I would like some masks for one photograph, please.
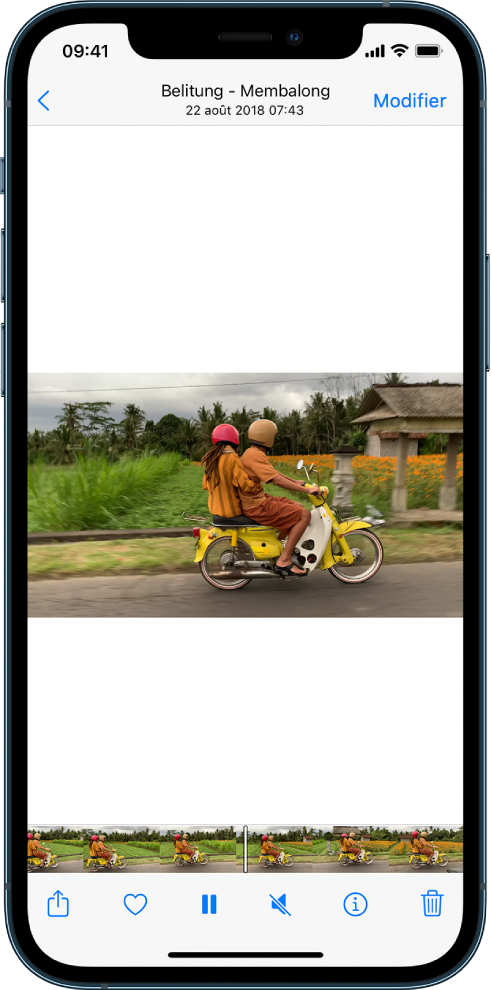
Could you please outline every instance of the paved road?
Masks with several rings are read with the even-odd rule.
[[[337,859],[335,862],[319,863],[313,863],[313,872],[318,873],[343,873],[348,876],[355,874],[358,876],[364,875],[367,873],[388,873],[388,860],[380,860],[376,859],[370,864],[353,864],[342,866]]]
[[[183,874],[211,873],[235,873],[235,861],[229,862],[213,862],[211,859],[208,864],[197,864],[196,866],[190,867],[187,865],[183,867],[176,867],[174,863],[168,864],[161,864],[159,867],[159,872],[179,872]]]
[[[383,565],[376,576],[365,585],[350,587],[336,580],[329,574],[316,572],[307,579],[291,582],[256,580],[243,589],[233,592],[222,592],[210,587],[199,574],[189,573],[108,577],[74,578],[63,580],[43,580],[29,583],[29,617],[240,617],[265,616],[278,618],[319,616],[324,617],[462,617],[462,562]]]
[[[312,873],[312,864],[303,862],[299,860],[295,860],[293,867],[270,866],[266,868],[261,866],[257,863],[248,865],[248,873],[265,873],[268,871],[272,873]]]
[[[73,873],[75,872],[82,873],[82,861],[78,860],[74,861],[59,862],[58,866],[52,869],[48,866],[45,871],[54,876],[60,873]],[[32,875],[44,873],[44,869],[40,869],[34,870]]]
[[[94,871],[102,875],[105,874],[119,874],[133,872],[143,873],[160,872],[160,863],[145,863],[143,864],[129,864],[121,870],[113,866],[110,871],[104,868]],[[92,872],[85,869],[84,873]]]
[[[419,872],[422,875],[433,873],[436,874],[443,874],[449,871],[453,872],[462,873],[463,871],[463,861],[450,861],[446,867],[442,867],[435,865],[429,867],[424,865],[420,867],[418,871],[413,869],[409,864],[391,866],[390,871],[392,873],[415,873]]]

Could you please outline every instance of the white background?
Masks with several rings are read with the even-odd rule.
[[[302,686],[269,705],[267,719],[253,689],[249,704],[240,703],[243,677],[242,658],[250,657],[250,646],[232,631],[234,645],[226,657],[217,656],[216,619],[163,620],[158,618],[99,619],[29,619],[29,763],[35,767],[41,753],[57,752],[60,740],[68,740],[65,769],[58,758],[58,780],[63,779],[63,787],[49,785],[40,773],[29,776],[29,822],[65,821],[134,820],[136,807],[141,820],[148,824],[174,821],[178,809],[182,821],[193,821],[199,808],[204,822],[229,821],[237,825],[261,820],[267,808],[269,821],[296,821],[300,813],[311,822],[347,819],[386,823],[413,820],[461,824],[462,794],[456,783],[462,775],[462,738],[461,731],[462,619],[361,618],[350,627],[356,643],[351,662],[352,678],[371,678],[368,688],[351,696],[349,718],[346,705],[341,704],[336,644],[341,629],[335,618],[309,618],[310,643],[306,648],[301,620],[288,629],[290,639],[298,635],[299,651],[305,651],[315,695]],[[97,644],[98,668],[115,681],[110,704],[104,695],[90,701],[90,720],[97,733],[98,750],[111,763],[111,789],[102,775],[85,773],[88,704],[66,705],[67,662],[84,677],[91,644]],[[414,652],[416,642],[425,643],[429,658],[438,658],[439,708],[446,718],[436,719],[435,698],[427,691],[419,699],[417,729],[414,706],[401,703],[408,695],[409,673],[419,662]],[[186,757],[205,767],[189,787],[181,775],[170,772],[170,756],[158,760],[163,786],[156,786],[150,754],[180,738],[186,711]],[[284,774],[258,774],[258,760],[249,760],[243,777],[237,773],[239,747],[255,745],[272,734],[277,721],[290,728],[284,745],[269,738],[267,759],[280,760],[294,786],[286,786]],[[417,788],[401,767],[409,767],[407,754],[420,730],[424,733],[426,755],[445,750],[446,759],[439,768],[439,788],[431,774],[422,775]],[[199,692],[185,699],[169,693],[169,664],[182,655],[190,681],[217,681],[210,695]],[[133,723],[128,714],[128,684],[111,675],[111,659],[131,677],[136,662],[146,687],[141,687]],[[254,618],[257,643],[278,642],[280,627],[269,618]],[[285,685],[299,683],[299,658],[297,651],[281,660],[281,681]],[[355,787],[347,781],[346,763],[356,764],[368,742],[370,772],[362,774]],[[43,675],[53,687],[50,694],[50,720],[36,698]],[[149,757],[146,774],[141,770],[139,746],[134,744],[141,739]],[[186,650],[182,635],[200,648]],[[373,687],[377,692],[376,707],[369,702]],[[311,745],[317,755],[313,761],[306,755]],[[228,675],[224,686],[221,663]]]

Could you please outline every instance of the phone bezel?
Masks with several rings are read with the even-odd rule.
[[[27,912],[27,880],[13,852],[27,820],[27,709],[12,711],[18,698],[27,698],[27,626],[19,617],[17,599],[25,586],[25,567],[14,547],[12,533],[23,532],[27,512],[20,490],[16,501],[14,479],[23,477],[24,463],[13,442],[13,423],[18,427],[24,395],[27,360],[27,74],[32,51],[46,34],[68,24],[123,22],[146,34],[150,9],[143,5],[99,3],[62,6],[43,12],[26,25],[15,41],[7,62],[5,126],[6,144],[5,440],[6,684],[7,752],[6,809],[6,917],[12,944],[25,964],[41,977],[66,986],[98,986],[105,984],[149,986],[281,984],[291,986],[424,986],[440,981],[459,970],[473,954],[481,936],[484,916],[484,746],[485,542],[477,538],[478,563],[464,587],[465,614],[466,674],[464,681],[464,815],[479,837],[463,874],[464,918],[459,937],[448,954],[426,966],[379,968],[372,967],[301,969],[249,967],[206,969],[199,976],[194,968],[148,968],[142,981],[142,969],[73,967],[56,962],[41,951],[31,936]],[[466,437],[471,452],[465,511],[476,521],[475,532],[485,533],[485,218],[485,107],[485,83],[480,51],[470,32],[450,13],[422,4],[381,7],[371,4],[308,4],[295,8],[287,5],[162,3],[152,5],[152,16],[166,15],[166,22],[189,27],[191,7],[195,18],[221,18],[221,27],[263,30],[275,23],[291,24],[296,8],[304,26],[307,14],[343,28],[343,18],[349,16],[345,30],[352,33],[364,23],[417,23],[439,30],[455,45],[463,65],[464,93],[464,307],[466,334],[464,353],[464,378],[475,384],[475,394],[466,394],[466,417],[476,425],[476,437]],[[304,44],[275,56],[269,51],[255,53],[255,57],[310,57]],[[187,56],[198,54],[188,39]],[[251,49],[242,56],[235,47],[234,57],[250,57]],[[232,57],[230,50],[221,57]]]

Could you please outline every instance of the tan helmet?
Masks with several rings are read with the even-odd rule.
[[[351,832],[349,835],[350,838],[355,838],[355,832]]]
[[[100,834],[99,839],[103,841],[107,838],[106,837],[104,834]]]
[[[274,837],[275,836],[272,835],[268,836],[269,841],[273,841]]]
[[[41,837],[40,833],[38,832],[37,831],[34,835],[34,839],[39,840]]]
[[[268,448],[273,447],[278,432],[278,428],[276,424],[269,420],[257,420],[249,428],[248,436],[250,441],[263,445]]]
[[[189,834],[187,833],[183,833],[182,839],[187,839],[189,836]]]
[[[426,831],[422,831],[421,833],[421,837],[426,838],[427,838],[427,833]]]

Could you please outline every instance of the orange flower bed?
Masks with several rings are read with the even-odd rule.
[[[390,847],[394,845],[394,840],[369,840],[363,842],[364,847],[370,849],[374,851],[382,851],[380,852],[388,851]]]
[[[443,841],[436,841],[435,844],[438,849],[442,852],[449,853],[463,853],[463,842],[459,842],[447,841],[441,840]]]
[[[407,855],[409,852],[409,842],[399,841],[392,851],[392,856],[398,856]]]

